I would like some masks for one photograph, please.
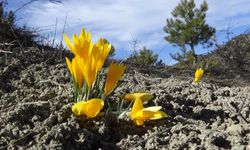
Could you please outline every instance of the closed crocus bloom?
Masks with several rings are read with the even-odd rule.
[[[93,45],[93,47],[91,51],[91,55],[92,55],[96,62],[97,67],[96,65],[97,72],[98,71],[100,71],[104,64],[105,60],[106,60],[109,53],[111,49],[111,44],[107,43],[104,42],[104,39],[100,38],[97,42],[97,43]]]
[[[86,82],[88,86],[88,88],[91,88],[96,78],[97,74],[96,66],[96,62],[93,58],[93,56],[89,56],[88,59],[83,59],[81,56],[79,59],[80,65],[81,63],[81,68],[80,68]]]
[[[92,40],[91,39],[91,35],[90,32],[85,32],[87,31],[83,28],[81,31],[79,38],[83,40],[84,39],[88,41]]]
[[[66,34],[63,35],[64,39],[65,42],[67,46],[68,46],[72,53],[74,53],[75,56],[78,55],[84,58],[85,60],[87,57],[87,56],[91,50],[93,46],[93,43],[91,41],[91,37],[90,33],[86,33],[85,29],[82,29],[82,30],[79,36],[78,36],[75,34],[74,33],[72,37],[73,39],[73,44]]]
[[[144,124],[144,121],[149,120],[154,120],[161,119],[167,116],[163,111],[160,111],[161,107],[162,106],[155,106],[144,108],[142,102],[143,101],[139,98],[137,98],[134,103],[132,109],[132,110],[130,114],[131,118],[135,123],[136,125],[140,126]]]
[[[75,52],[74,50],[75,53],[73,54],[78,55],[81,57],[85,59],[87,59],[88,55],[90,52],[93,46],[93,44],[91,40],[88,40],[88,38],[86,35],[84,40],[81,36],[80,34],[79,38],[77,35],[73,35],[74,48]]]
[[[77,82],[78,88],[81,88],[83,86],[84,78],[83,74],[82,73],[80,67],[81,69],[81,66],[79,62],[79,56],[75,56],[72,60],[72,62],[70,62],[68,58],[66,58],[66,62],[71,74],[72,74],[73,77],[76,82]]]
[[[111,48],[111,44],[107,43],[104,42],[104,39],[98,39],[100,40],[96,43],[98,44],[96,44],[99,49],[99,53],[97,61],[97,70],[100,71],[100,70],[103,66],[105,61],[106,60],[108,55],[109,55]]]
[[[125,69],[125,65],[123,64],[111,63],[109,67],[109,69],[107,75],[105,86],[105,95],[111,94],[109,93],[112,92],[112,89],[113,91],[117,84],[117,83],[124,73]]]
[[[132,101],[138,98],[139,98],[143,101],[148,101],[154,98],[155,97],[151,94],[146,92],[138,93],[140,92],[136,93],[130,93],[125,95],[124,98],[124,99],[128,101]]]
[[[85,115],[89,118],[93,118],[97,116],[102,108],[103,108],[104,104],[104,101],[101,99],[90,99],[92,100],[83,101],[75,103],[72,107],[72,113],[73,111],[74,115],[79,116]]]
[[[201,68],[200,68],[196,70],[195,74],[194,83],[198,83],[204,72],[205,71]]]

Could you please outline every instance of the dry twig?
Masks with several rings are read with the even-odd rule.
[[[227,109],[228,110],[233,114],[237,116],[240,122],[243,122],[245,124],[249,124],[249,121],[245,118],[243,117],[241,113],[240,114],[241,109],[239,109],[238,113],[235,108],[230,102],[226,102],[225,105]]]
[[[12,52],[3,50],[0,49],[0,53],[5,53],[12,54]]]

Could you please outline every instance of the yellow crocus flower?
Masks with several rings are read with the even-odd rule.
[[[106,80],[105,89],[104,88],[105,92],[105,95],[111,94],[109,93],[112,92],[112,91],[116,86],[117,83],[121,77],[124,73],[125,69],[125,65],[123,64],[111,63],[108,71]]]
[[[89,118],[93,118],[97,116],[102,108],[103,108],[104,104],[104,101],[101,99],[95,99],[97,98],[85,101],[81,101],[74,104],[71,109],[72,109],[73,114],[77,116],[80,116],[85,115]]]
[[[80,69],[89,88],[90,89],[95,81],[97,74],[101,69],[109,53],[111,48],[111,44],[105,43],[103,38],[99,39],[97,43],[93,44],[91,40],[91,35],[90,33],[85,31],[83,28],[79,36],[75,35],[74,33],[72,37],[73,41],[73,45],[70,39],[64,33],[64,38],[65,42],[68,46],[71,51],[75,56],[79,56],[78,62],[81,67],[80,68]]]
[[[130,114],[131,118],[135,123],[136,125],[140,126],[144,124],[144,121],[149,120],[155,120],[160,119],[168,116],[166,114],[162,111],[159,110],[163,107],[159,106],[155,106],[144,108],[142,102],[141,98],[137,98],[134,102],[131,113]]]
[[[195,74],[194,83],[198,83],[204,72],[205,71],[201,68],[200,68],[196,70]]]
[[[151,94],[146,92],[141,92],[143,93],[130,93],[125,95],[124,98],[124,99],[128,101],[132,101],[138,98],[139,98],[143,101],[148,101],[154,98],[155,97]]]
[[[66,59],[66,63],[71,74],[76,82],[77,82],[78,88],[81,88],[83,86],[84,78],[83,74],[82,73],[80,68],[81,68],[80,64],[79,63],[79,58],[80,60],[79,56],[75,56],[72,60],[72,62],[70,62],[70,61],[67,57]]]
[[[96,44],[96,46],[97,46],[99,50],[99,54],[97,58],[97,69],[99,72],[101,68],[102,68],[107,57],[110,52],[111,48],[111,44],[107,43],[105,43],[104,39],[101,38],[101,40],[100,38]]]
[[[85,80],[87,84],[89,89],[91,89],[96,78],[98,71],[97,73],[96,65],[97,67],[96,62],[93,58],[93,56],[89,56],[88,59],[83,59],[85,58],[80,57],[79,61],[81,65],[81,68],[80,68],[84,77]]]
[[[91,36],[90,33],[86,33],[85,29],[82,29],[82,30],[79,36],[78,36],[75,34],[74,33],[72,37],[73,39],[73,43],[72,45],[71,41],[65,33],[63,36],[64,40],[66,44],[74,55],[79,55],[85,59],[86,59],[91,50],[93,46],[93,44],[91,40]]]

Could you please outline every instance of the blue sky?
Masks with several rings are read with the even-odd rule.
[[[116,58],[121,59],[127,58],[132,52],[132,39],[138,39],[138,50],[144,46],[154,51],[154,53],[159,54],[159,59],[161,59],[167,64],[173,64],[174,62],[169,55],[169,53],[178,52],[178,48],[174,47],[164,40],[165,32],[162,30],[166,23],[166,19],[171,17],[171,12],[180,1],[181,0],[62,0],[63,4],[56,4],[52,3],[47,0],[39,0],[27,6],[17,12],[17,18],[18,24],[38,28],[41,30],[40,34],[52,37],[57,19],[58,20],[56,41],[60,41],[66,16],[67,16],[66,23],[65,33],[70,36],[74,33],[78,34],[83,27],[91,33],[94,41],[101,37],[108,39],[116,48]],[[230,24],[232,33],[233,31],[235,36],[247,30],[250,26],[250,4],[249,0],[207,0],[209,7],[207,14],[207,20],[208,24],[216,28],[218,37],[220,41],[225,41],[225,32],[221,32]],[[9,0],[8,3],[7,9],[11,10],[15,10],[30,0]],[[210,51],[197,46],[197,53],[205,53]],[[204,1],[202,0],[195,0],[197,6]]]

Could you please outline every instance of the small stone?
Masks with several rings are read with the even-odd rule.
[[[228,132],[233,135],[241,135],[244,131],[243,127],[239,124],[236,125],[234,124],[230,126],[225,130]]]

